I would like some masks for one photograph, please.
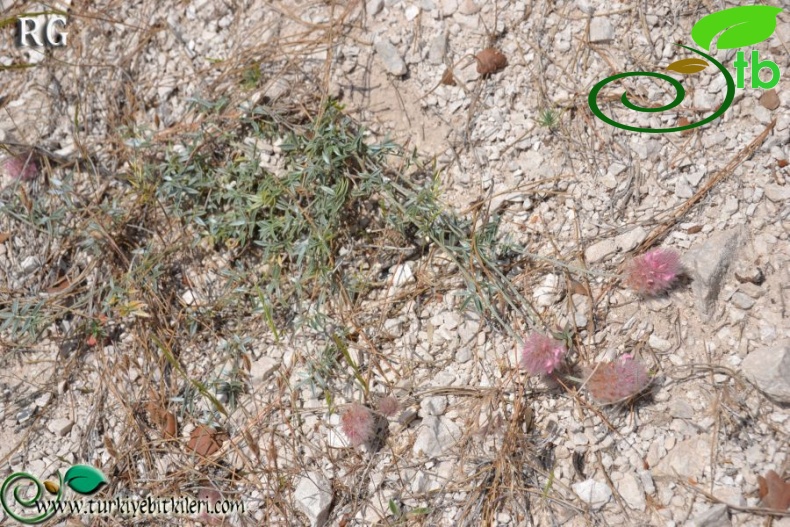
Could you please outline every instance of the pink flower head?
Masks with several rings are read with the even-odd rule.
[[[377,406],[378,410],[381,414],[385,416],[390,417],[397,413],[399,409],[399,403],[396,397],[390,396],[385,396],[378,400]]]
[[[646,368],[640,361],[634,360],[632,354],[627,354],[612,362],[598,364],[594,369],[586,382],[586,387],[593,399],[600,403],[607,404],[612,404],[626,400],[640,393],[649,385],[650,381]]]
[[[682,271],[682,267],[678,253],[670,249],[655,248],[631,260],[626,268],[626,284],[638,293],[647,296],[655,296],[668,290],[673,284]]]
[[[358,403],[353,403],[341,414],[341,428],[352,446],[359,446],[371,440],[374,435],[374,417],[368,408]]]
[[[525,342],[521,355],[520,364],[521,368],[526,370],[530,375],[548,375],[559,366],[568,350],[561,342],[536,332],[532,332],[528,337]]]
[[[2,163],[2,169],[12,179],[25,181],[35,179],[38,174],[38,165],[32,154],[22,154],[15,156],[6,158]]]

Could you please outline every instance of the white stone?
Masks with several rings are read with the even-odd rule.
[[[608,173],[601,177],[600,181],[603,186],[610,190],[612,190],[616,188],[618,184],[618,181],[614,175]]]
[[[181,299],[185,306],[191,306],[196,303],[196,299],[194,293],[190,290],[186,290],[183,294],[182,292]]]
[[[402,336],[403,332],[403,321],[398,318],[393,319],[387,319],[384,323],[384,330],[388,333],[394,337],[398,337]]]
[[[672,348],[672,344],[668,341],[652,333],[648,339],[648,345],[652,348],[658,351],[663,352],[667,352]]]
[[[35,405],[40,408],[42,408],[48,405],[51,400],[53,396],[51,392],[47,392],[35,399]]]
[[[741,292],[747,295],[753,299],[758,299],[765,295],[766,290],[759,286],[752,283],[745,283],[741,284],[739,288]]]
[[[417,5],[411,5],[406,8],[404,13],[407,21],[412,21],[419,16],[420,9]]]
[[[597,263],[616,253],[617,249],[617,246],[614,240],[609,239],[605,239],[588,247],[585,252],[585,258],[590,263]]]
[[[252,382],[263,382],[275,372],[280,366],[280,362],[265,355],[251,363],[250,374],[250,378]]]
[[[441,5],[441,11],[445,17],[452,16],[458,9],[458,0],[442,0]]]
[[[765,192],[765,196],[772,201],[779,203],[787,202],[790,198],[790,185],[784,185],[782,186],[774,184],[767,184],[764,188]]]
[[[590,23],[590,42],[594,43],[611,41],[614,35],[614,31],[611,23],[608,18],[594,17]]]
[[[677,444],[655,467],[653,471],[654,476],[688,477],[701,478],[704,470],[710,464],[711,446],[710,436],[706,434],[701,434]]]
[[[525,197],[522,192],[507,192],[503,193],[500,193],[492,197],[490,204],[490,211],[499,211],[503,204],[508,203],[516,204],[523,203]]]
[[[622,252],[628,252],[632,250],[645,240],[648,234],[646,230],[643,227],[639,226],[627,232],[617,236],[615,239],[615,244],[618,250]]]
[[[535,300],[537,305],[541,307],[548,307],[559,301],[561,297],[560,278],[554,274],[549,274],[544,279],[541,285],[536,288],[533,292],[533,297]]]
[[[411,483],[410,488],[411,492],[415,494],[420,494],[426,491],[430,485],[431,479],[426,473],[422,471],[418,471],[414,476]]]
[[[640,470],[639,473],[640,480],[645,493],[651,495],[655,493],[656,491],[655,485],[651,474],[649,470]]]
[[[390,41],[385,38],[377,40],[374,45],[376,52],[381,59],[386,70],[390,73],[397,76],[401,76],[406,74],[408,70],[406,64],[396,48]]]
[[[442,31],[437,34],[431,41],[429,48],[428,59],[431,64],[436,65],[443,64],[446,53],[447,43],[447,34]]]
[[[470,320],[466,320],[456,329],[462,345],[469,343],[473,339],[478,336],[478,330],[480,326],[479,322]],[[485,337],[484,333],[480,334]]]
[[[741,365],[744,375],[768,396],[780,403],[790,403],[790,339],[779,342],[772,346],[759,349],[746,356]]]
[[[595,509],[601,508],[611,499],[612,493],[611,489],[604,483],[589,478],[588,480],[573,484],[572,488],[582,501],[588,504]]]
[[[472,357],[472,351],[468,348],[462,348],[456,352],[455,357],[455,361],[460,364],[468,362]]]
[[[270,102],[276,101],[291,91],[291,86],[287,79],[282,77],[278,77],[267,85],[263,92],[263,97]]]
[[[738,291],[739,292],[734,293],[731,299],[732,304],[741,309],[746,310],[750,309],[755,303],[754,299],[742,292]]]
[[[626,473],[621,480],[616,483],[617,489],[620,494],[631,509],[640,511],[644,511],[646,507],[645,493],[639,480],[633,473]]]
[[[40,268],[41,262],[39,258],[35,256],[28,256],[21,262],[20,266],[21,270],[24,275],[30,274]]]
[[[686,174],[685,174],[684,178],[692,187],[696,187],[705,175],[705,170],[695,170]]]
[[[324,525],[327,519],[329,509],[332,499],[331,485],[325,477],[317,473],[310,473],[306,476],[302,477],[296,487],[294,494],[294,499],[298,508],[308,516],[312,527],[318,527]]]
[[[715,105],[716,99],[714,95],[705,89],[698,89],[694,91],[693,102],[695,107],[699,108],[710,109]]]
[[[393,286],[397,288],[411,282],[415,281],[414,274],[410,262],[397,265],[392,267]]]
[[[66,418],[61,418],[50,421],[47,425],[47,429],[54,434],[60,437],[63,437],[69,434],[74,424],[73,420]]]
[[[462,0],[458,10],[460,14],[468,16],[476,14],[480,11],[481,7],[476,4],[473,0]]]
[[[690,185],[683,179],[678,179],[675,186],[675,195],[679,198],[686,199],[691,198],[694,194],[694,192]]]
[[[724,281],[725,276],[740,247],[744,232],[740,229],[725,231],[712,236],[704,243],[696,246],[683,255],[682,262],[693,280],[692,287],[698,309],[702,315],[707,316],[712,312]]]
[[[370,16],[374,16],[378,14],[383,9],[384,5],[384,0],[368,0],[366,7],[367,14]]]
[[[728,527],[732,524],[729,516],[727,504],[720,503],[712,506],[705,512],[694,517],[689,523],[689,527]]]
[[[427,397],[420,402],[421,415],[438,416],[444,413],[447,407],[448,402],[446,396],[433,396],[431,397]]]
[[[448,330],[453,330],[457,328],[461,324],[462,320],[461,316],[457,312],[453,311],[449,311],[442,314],[442,327]]]
[[[326,444],[329,448],[343,449],[351,448],[353,447],[346,436],[342,432],[339,427],[340,423],[339,417],[336,421],[335,426],[327,429]],[[330,418],[330,424],[334,420]],[[332,417],[337,416],[334,413]]]
[[[616,178],[626,170],[627,166],[621,163],[615,162],[609,166],[607,173],[609,175]]]
[[[725,203],[723,207],[723,211],[729,215],[731,215],[738,211],[739,207],[739,203],[738,199],[732,196],[728,196],[725,201]]]
[[[670,404],[669,409],[669,413],[672,417],[686,419],[691,419],[694,415],[694,411],[689,403],[681,399],[674,399]]]
[[[433,416],[427,416],[422,420],[417,437],[414,443],[413,449],[414,455],[423,455],[427,457],[436,457],[441,455],[452,447],[455,442],[461,437],[461,431],[458,425],[448,418],[441,418]]]

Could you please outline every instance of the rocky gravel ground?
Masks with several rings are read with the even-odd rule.
[[[243,500],[244,514],[181,518],[186,524],[271,525],[602,525],[789,526],[790,511],[766,508],[766,497],[790,496],[790,241],[790,11],[780,12],[774,36],[755,46],[785,73],[774,89],[738,88],[732,106],[714,123],[682,133],[646,134],[615,129],[591,114],[586,96],[597,81],[622,71],[660,71],[679,58],[695,21],[730,3],[431,0],[370,0],[366,2],[142,2],[131,4],[70,2],[67,46],[42,52],[13,45],[12,32],[4,28],[0,50],[0,139],[10,160],[35,147],[36,172],[24,177],[6,161],[1,201],[21,205],[0,218],[0,478],[19,470],[42,476],[77,463],[96,465],[111,479],[112,496],[186,495]],[[227,121],[254,107],[305,107],[332,96],[364,129],[369,142],[389,138],[428,161],[443,207],[479,226],[496,217],[502,242],[518,249],[518,256],[497,262],[502,275],[481,278],[479,290],[469,292],[466,267],[435,243],[388,266],[374,260],[358,266],[379,274],[382,283],[331,322],[347,325],[354,338],[338,346],[331,326],[282,327],[260,310],[228,302],[241,256],[231,247],[205,242],[173,255],[179,270],[169,277],[132,248],[135,237],[157,230],[150,250],[163,255],[179,244],[181,226],[155,207],[141,206],[148,187],[135,184],[143,141],[169,146],[210,125],[189,105],[196,100],[211,106],[223,96]],[[566,340],[570,369],[632,356],[648,366],[649,389],[622,404],[599,405],[582,384],[529,375],[518,367],[524,340],[534,330]],[[628,261],[655,246],[678,252],[685,272],[669,293],[645,299],[619,280]],[[719,74],[706,71],[685,80],[690,95],[684,111],[693,119],[716,110],[726,87]],[[375,414],[376,440],[354,447],[340,416],[356,401],[374,410],[385,396],[397,399],[396,409]],[[104,287],[113,280],[106,298],[63,304],[53,320],[38,317],[57,296]],[[277,173],[284,165],[283,137],[261,142],[260,166]],[[474,309],[477,292],[504,279],[520,295],[494,294],[492,310]],[[614,113],[638,126],[673,126],[679,115]],[[118,517],[75,516],[50,520],[50,525],[123,525]],[[665,86],[641,80],[633,87],[646,101],[666,101]],[[138,233],[107,220],[125,209],[139,214]],[[174,293],[161,305],[152,299],[167,297],[146,276],[171,280]],[[77,211],[103,203],[109,213],[76,221]],[[3,13],[33,11],[33,7],[5,0]],[[495,48],[488,71],[475,55]],[[185,322],[198,313],[208,321],[191,331]],[[66,203],[63,217],[48,205],[54,198]],[[735,54],[721,51],[716,56],[729,67]]]

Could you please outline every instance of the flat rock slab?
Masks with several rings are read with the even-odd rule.
[[[790,340],[784,340],[775,345],[757,350],[749,354],[744,360],[741,367],[746,377],[758,387],[758,389],[777,402],[782,403],[790,403]]]
[[[294,497],[297,507],[308,516],[312,527],[319,527],[325,524],[329,512],[329,508],[332,500],[332,495],[331,486],[328,480],[320,474],[316,473],[310,473],[300,479],[295,490]]]
[[[596,509],[603,507],[611,498],[612,492],[610,488],[604,483],[593,479],[589,479],[572,485],[573,491],[578,495],[581,500]]]
[[[745,229],[736,229],[715,234],[702,244],[691,249],[682,258],[682,262],[689,275],[693,279],[692,288],[697,308],[701,315],[708,319],[713,312],[725,276],[737,253],[745,234]]]
[[[723,504],[718,504],[713,506],[705,512],[692,519],[689,525],[693,527],[727,527],[732,525],[727,505]]]
[[[401,76],[406,74],[408,70],[405,62],[394,45],[388,40],[382,39],[375,42],[374,46],[377,53],[380,57],[386,70],[390,73],[397,76]]]
[[[711,439],[709,435],[705,434],[701,434],[681,442],[676,445],[658,464],[653,471],[653,475],[658,476],[687,477],[700,478],[703,474],[704,469],[710,463],[711,447]]]
[[[628,506],[632,509],[640,511],[644,511],[646,507],[645,493],[638,477],[632,473],[626,473],[623,478],[616,483],[617,489],[620,494]]]
[[[436,457],[441,455],[451,448],[461,435],[461,431],[459,426],[449,419],[429,415],[423,419],[416,439],[414,444],[413,449],[415,455],[424,455],[428,457]]]

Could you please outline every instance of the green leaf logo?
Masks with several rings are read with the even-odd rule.
[[[776,28],[778,14],[783,9],[770,6],[754,5],[736,7],[716,12],[704,17],[693,26],[691,33],[692,39],[702,48],[709,50],[715,36],[724,30],[717,42],[717,49],[729,49],[754,45],[770,37]]]
[[[64,483],[76,492],[85,495],[93,494],[101,485],[108,483],[108,481],[102,472],[92,466],[84,465],[74,465],[68,469],[64,477]]]
[[[686,75],[699,72],[705,69],[709,63],[702,59],[693,57],[676,61],[669,65],[665,69]]]

